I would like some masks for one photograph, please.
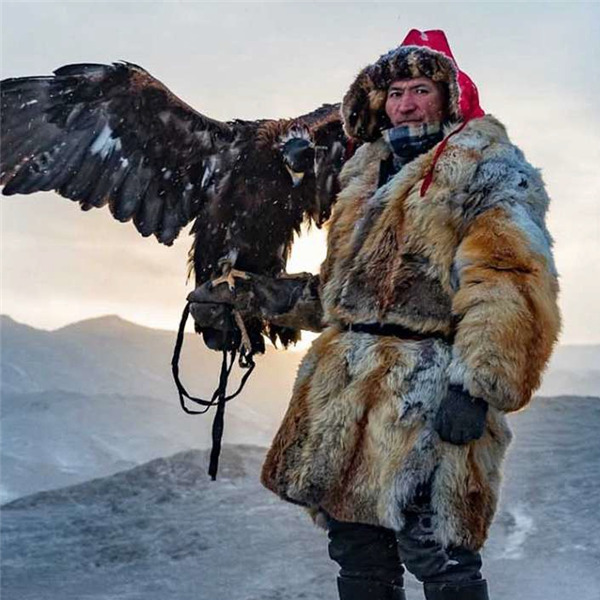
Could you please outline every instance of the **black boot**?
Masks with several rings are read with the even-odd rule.
[[[467,581],[460,583],[424,583],[425,598],[428,600],[489,600],[487,585],[486,580],[482,579],[473,581]]]
[[[337,580],[339,596],[340,600],[406,600],[404,589],[400,586],[369,579],[339,576]]]

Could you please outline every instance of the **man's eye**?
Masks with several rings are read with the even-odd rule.
[[[429,92],[429,90],[425,88],[418,88],[416,91],[416,93],[421,95],[428,94]]]

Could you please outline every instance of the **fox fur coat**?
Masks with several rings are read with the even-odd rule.
[[[361,146],[342,171],[342,185],[328,234],[328,253],[321,270],[320,293],[326,327],[301,362],[289,407],[263,466],[262,483],[285,500],[310,508],[315,514],[322,509],[338,520],[366,523],[402,530],[404,523],[403,513],[419,484],[431,481],[434,537],[443,544],[479,549],[485,540],[497,505],[503,457],[512,438],[505,414],[524,408],[536,389],[560,329],[557,276],[551,251],[552,241],[544,223],[548,200],[540,174],[510,141],[502,124],[491,115],[471,120],[449,140],[438,158],[435,147],[406,165],[388,183],[378,188],[379,167],[391,152],[381,136]],[[450,383],[458,385],[489,404],[483,437],[462,446],[443,442],[433,428],[434,417]],[[352,331],[346,327],[354,323],[395,324],[432,337],[409,339]],[[422,196],[423,182],[436,157],[431,185]],[[374,93],[362,94],[371,101]]]

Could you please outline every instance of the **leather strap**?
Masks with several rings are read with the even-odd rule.
[[[373,335],[391,336],[406,339],[423,340],[431,338],[440,339],[452,344],[452,337],[441,332],[432,332],[422,333],[414,331],[399,325],[391,324],[374,324],[352,323],[342,326],[347,331],[365,333]]]

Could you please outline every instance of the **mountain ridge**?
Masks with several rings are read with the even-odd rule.
[[[170,366],[176,335],[173,331],[142,326],[115,315],[107,315],[79,321],[51,331],[36,328],[16,321],[8,315],[0,315],[0,333],[2,337],[2,390],[18,392],[42,390],[47,388],[96,393],[126,393],[165,396],[174,393]],[[548,396],[561,395],[600,396],[600,344],[584,345],[562,345],[557,347],[549,363],[538,394]],[[218,375],[220,357],[218,353],[208,350],[194,333],[186,333],[181,362],[182,381],[190,388],[209,395],[212,391],[206,382],[215,382]],[[303,352],[278,350],[268,346],[266,354],[256,358],[257,368],[250,381],[261,378],[260,389],[267,392],[277,388],[289,394]]]
[[[53,329],[47,329],[36,327],[18,320],[6,313],[0,313],[0,328],[5,321],[31,330],[47,333],[53,333],[65,330],[75,327],[84,329],[89,325],[91,329],[95,324],[117,325],[130,326],[142,330],[172,334],[178,331],[175,329],[167,329],[152,327],[134,322],[124,318],[115,313],[96,316],[71,322]],[[565,344],[561,344],[557,345],[556,349],[563,348],[568,348],[588,350],[596,350],[600,351],[600,342],[595,343]]]

